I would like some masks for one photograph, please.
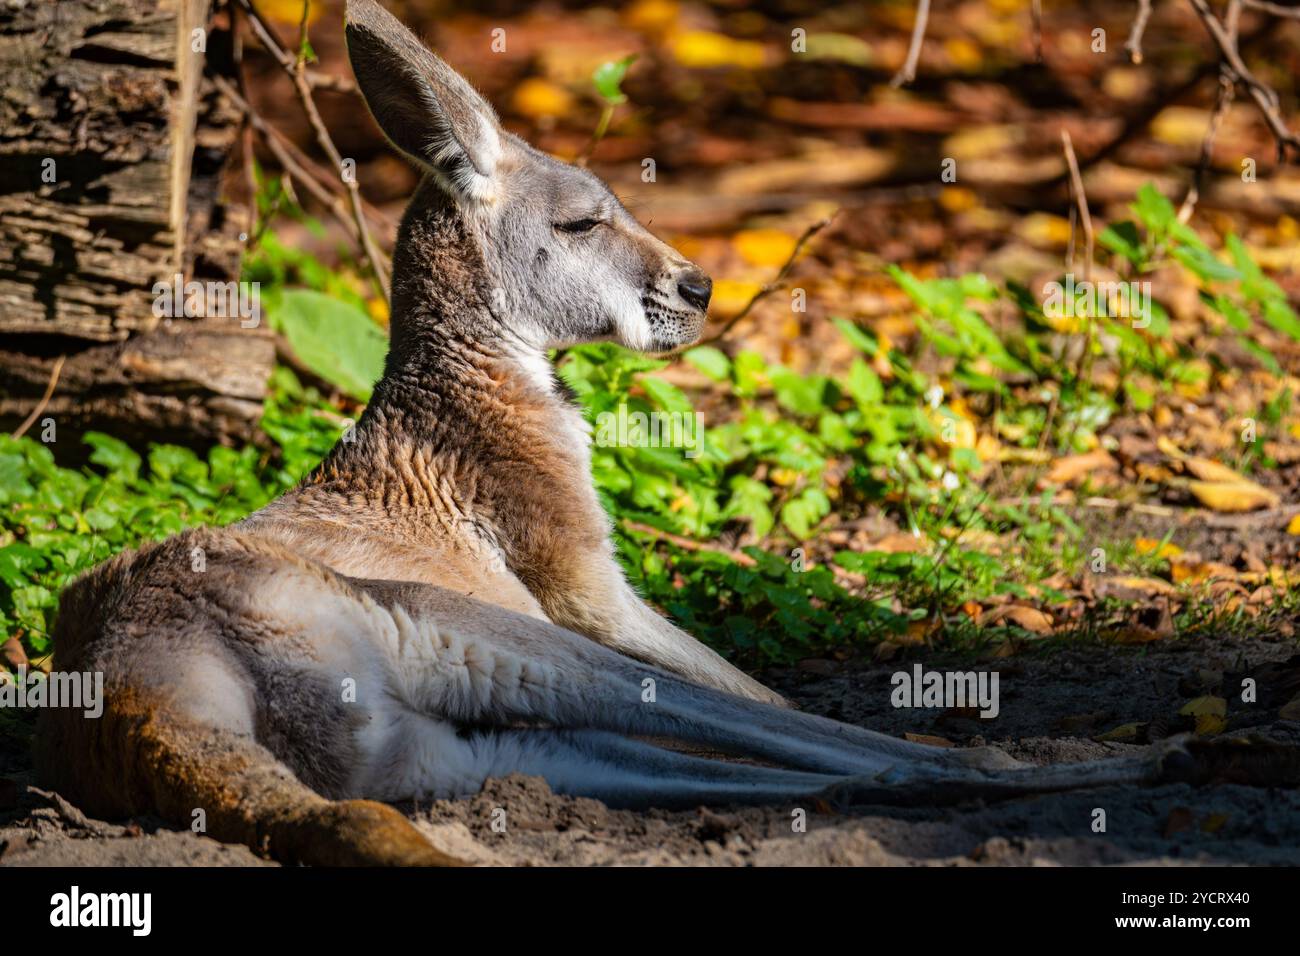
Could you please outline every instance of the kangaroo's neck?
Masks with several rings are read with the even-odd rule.
[[[339,442],[314,473],[283,502],[282,514],[326,517],[400,537],[412,545],[442,543],[470,528],[484,529],[508,553],[518,552],[549,504],[563,502],[570,513],[559,522],[586,537],[604,534],[605,524],[590,481],[588,439],[582,416],[556,377],[544,351],[513,336],[490,307],[490,283],[481,253],[454,211],[427,208],[404,219],[394,262],[391,343],[385,371],[356,430]],[[519,508],[522,501],[536,503],[532,510]]]

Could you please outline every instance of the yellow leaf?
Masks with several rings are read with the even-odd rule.
[[[1136,551],[1142,555],[1155,554],[1157,558],[1170,559],[1180,556],[1183,552],[1181,548],[1169,542],[1163,542],[1155,539],[1139,537],[1134,542]]]
[[[296,25],[301,22],[303,9],[303,0],[259,0],[257,7],[258,11],[266,18],[283,23]],[[309,25],[315,23],[322,13],[322,4],[320,0],[316,0],[309,5],[307,20]]]
[[[677,22],[680,12],[679,5],[673,0],[637,0],[623,12],[623,19],[631,28],[648,33],[661,33],[673,27]]]
[[[1217,562],[1176,560],[1171,562],[1171,574],[1175,583],[1197,584],[1216,579],[1232,580],[1238,577],[1236,570],[1230,566]]]
[[[1202,736],[1213,736],[1223,732],[1226,727],[1226,722],[1223,717],[1211,714],[1196,715],[1195,730],[1196,734]]]
[[[1023,218],[1016,228],[1017,234],[1032,245],[1049,248],[1063,248],[1067,246],[1071,235],[1069,220],[1063,217],[1044,213],[1031,213]]]
[[[1293,516],[1287,526],[1287,533],[1294,536],[1300,536],[1300,514]]]
[[[733,241],[737,250],[748,264],[757,266],[774,267],[783,266],[794,252],[797,240],[782,231],[774,229],[755,229],[741,231],[735,235]]]
[[[1116,469],[1118,465],[1114,458],[1103,448],[1091,452],[1063,457],[1055,461],[1044,477],[1046,483],[1066,485],[1079,481],[1099,471]]]
[[[1178,711],[1181,716],[1198,716],[1207,715],[1216,716],[1221,718],[1226,716],[1227,707],[1225,698],[1211,695],[1206,695],[1191,700]]]
[[[765,65],[767,54],[764,44],[751,41],[739,40],[718,33],[697,30],[684,32],[674,36],[671,41],[671,49],[678,62],[687,67],[704,69],[730,66],[745,69],[759,69]]]
[[[940,191],[939,199],[940,205],[947,211],[951,213],[958,213],[970,210],[978,205],[978,198],[972,190],[956,186],[947,186]]]
[[[944,50],[953,66],[961,70],[978,70],[983,64],[983,56],[979,47],[968,39],[958,37],[947,40],[944,44]]]
[[[1051,617],[1038,609],[1022,605],[1005,605],[994,609],[984,617],[983,626],[989,626],[1007,621],[1034,634],[1045,635],[1052,633],[1054,624]]]
[[[1252,482],[1246,481],[1236,482],[1192,481],[1187,485],[1193,495],[1205,506],[1219,512],[1242,512],[1265,508],[1277,507],[1280,502],[1279,495]]]
[[[1208,482],[1235,483],[1249,482],[1249,480],[1232,469],[1212,460],[1198,457],[1191,457],[1184,460],[1184,465],[1195,477]]]
[[[797,483],[801,477],[801,473],[793,469],[781,468],[776,468],[771,471],[769,477],[772,482],[783,487],[790,487]]]
[[[1166,436],[1161,435],[1156,438],[1157,449],[1163,454],[1176,460],[1185,460],[1187,456],[1173,441]]]
[[[566,115],[573,105],[573,98],[568,91],[546,80],[534,77],[526,80],[516,89],[513,98],[514,109],[519,113],[531,119],[537,119],[545,117],[557,117]]]
[[[1121,725],[1104,734],[1097,737],[1097,741],[1111,741],[1120,742],[1136,740],[1140,732],[1145,725],[1140,722],[1134,722]]]
[[[1151,123],[1150,132],[1156,140],[1175,146],[1195,146],[1201,143],[1205,135],[1209,120],[1209,111],[1190,107],[1176,106],[1169,106],[1159,113]]]
[[[710,311],[715,318],[726,317],[739,313],[762,288],[761,283],[732,280],[717,280],[713,286]]]

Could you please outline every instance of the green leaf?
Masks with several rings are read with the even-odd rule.
[[[731,361],[721,350],[711,346],[700,346],[684,352],[683,358],[694,366],[704,374],[715,381],[726,381],[731,375]]]
[[[830,511],[830,500],[820,487],[810,487],[797,497],[787,502],[781,511],[781,519],[786,528],[799,540],[805,540],[810,537],[813,529]]]
[[[89,457],[91,462],[106,468],[111,474],[123,477],[128,480],[135,480],[138,476],[142,461],[141,457],[123,441],[103,433],[91,431],[83,435],[83,441],[94,449]]]
[[[1177,222],[1176,210],[1172,204],[1150,181],[1140,187],[1136,201],[1131,207],[1141,222],[1152,232],[1162,236]]]
[[[603,99],[611,105],[619,105],[627,101],[627,96],[621,91],[621,85],[631,64],[637,59],[637,54],[631,54],[619,60],[604,63],[595,70],[592,77],[593,83],[597,91]]]
[[[297,358],[315,373],[358,400],[368,401],[373,385],[382,374],[387,347],[387,337],[362,309],[314,291],[296,289],[284,291],[278,309],[271,313],[272,325],[284,334]]]
[[[870,411],[882,402],[884,397],[883,386],[879,377],[866,363],[859,359],[854,359],[845,386],[847,390],[864,412]]]

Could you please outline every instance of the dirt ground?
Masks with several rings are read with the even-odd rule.
[[[476,797],[408,808],[417,825],[439,846],[487,865],[766,865],[1300,864],[1300,791],[1239,786],[1108,788],[987,804],[976,801],[949,807],[862,808],[842,813],[808,802],[806,833],[793,830],[794,806],[637,812],[610,810],[598,801],[554,795],[541,779],[516,776],[493,781]],[[806,710],[896,734],[936,735],[960,746],[989,742],[1028,762],[1076,761],[1134,749],[1141,741],[1185,730],[1190,720],[1177,711],[1194,696],[1218,692],[1228,700],[1227,732],[1300,744],[1300,722],[1279,719],[1277,709],[1300,685],[1300,659],[1292,642],[1225,638],[1218,642],[1171,642],[1142,649],[1078,646],[983,663],[968,658],[926,659],[926,668],[994,668],[1000,673],[1001,713],[993,720],[935,710],[895,709],[890,702],[890,675],[913,661],[865,666],[818,660],[763,676]],[[245,850],[146,820],[110,823],[88,820],[69,804],[31,788],[30,766],[11,744],[0,758],[0,865],[268,865]],[[1133,743],[1099,742],[1093,738],[1130,723],[1142,723]],[[1259,702],[1247,705],[1236,691],[1245,675],[1257,678]],[[1092,832],[1097,808],[1106,811],[1106,832]]]

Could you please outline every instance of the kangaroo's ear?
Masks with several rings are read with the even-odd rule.
[[[351,65],[368,107],[383,132],[396,147],[434,174],[457,201],[486,201],[495,194],[495,173],[501,150],[499,121],[491,107],[462,76],[426,48],[405,26],[373,0],[348,0],[346,7],[346,41]]]

